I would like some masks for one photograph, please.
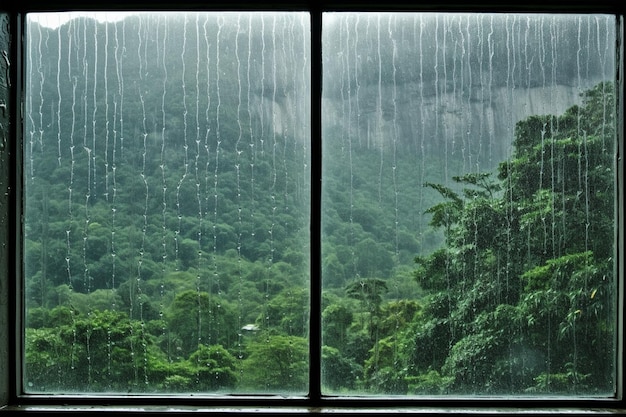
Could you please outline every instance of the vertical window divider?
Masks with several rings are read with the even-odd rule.
[[[624,394],[624,364],[626,360],[626,355],[624,343],[624,333],[625,313],[624,304],[625,300],[624,261],[624,250],[625,246],[624,233],[624,214],[623,210],[624,204],[624,139],[625,135],[624,128],[624,102],[625,96],[624,92],[625,84],[624,78],[625,70],[625,51],[624,38],[626,34],[626,23],[623,15],[616,17],[617,37],[617,71],[616,90],[617,98],[616,103],[617,125],[617,164],[616,168],[618,181],[616,191],[617,195],[615,211],[617,215],[616,242],[617,250],[616,257],[618,261],[616,270],[617,276],[617,310],[618,316],[616,321],[617,329],[616,335],[617,339],[616,348],[617,353],[616,364],[616,397],[623,406],[625,401]]]
[[[311,206],[310,223],[310,315],[309,328],[310,334],[309,347],[310,351],[309,370],[309,399],[315,404],[321,402],[321,354],[322,350],[321,323],[322,282],[321,267],[321,216],[322,156],[322,122],[321,118],[322,74],[322,8],[315,7],[310,10],[311,50],[311,133],[311,195],[310,202]]]

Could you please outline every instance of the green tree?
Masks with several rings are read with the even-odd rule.
[[[243,369],[241,377],[241,386],[245,391],[266,392],[303,393],[308,390],[308,367],[309,347],[308,340],[302,337],[281,335],[259,335],[257,340],[251,341],[246,345],[247,358],[243,361]]]
[[[188,388],[194,391],[205,392],[213,392],[228,389],[233,389],[237,384],[237,366],[235,357],[220,345],[215,345],[209,346],[203,345],[199,345],[197,350],[192,353],[188,360],[192,374],[187,376],[193,383]]]
[[[375,323],[380,317],[380,306],[383,300],[383,296],[388,290],[386,282],[383,280],[375,278],[369,278],[353,282],[346,286],[346,293],[348,297],[353,298],[361,302],[363,310],[367,314],[370,339],[375,341],[375,334],[377,329]]]
[[[49,328],[27,329],[26,358],[26,379],[31,391],[40,392],[63,391],[67,392],[96,391],[137,391],[142,392],[151,387],[144,382],[160,384],[159,374],[153,371],[166,361],[165,357],[155,344],[153,339],[144,329],[141,323],[129,320],[125,313],[109,311],[93,311],[86,315],[68,312],[65,307],[58,307],[50,317],[64,317],[64,322],[51,323]]]
[[[363,370],[362,366],[358,365],[355,361],[343,356],[339,349],[326,345],[322,347],[322,368],[321,373],[324,387],[336,392],[341,392],[347,390],[352,390],[358,387],[362,379]]]
[[[369,278],[353,282],[346,286],[346,294],[351,298],[357,299],[363,303],[365,310],[377,314],[383,299],[382,297],[388,290],[386,282],[381,279]]]
[[[436,184],[425,184],[438,192],[444,200],[428,210],[432,226],[443,229],[446,245],[429,255],[416,258],[415,278],[429,294],[422,314],[417,315],[405,344],[409,360],[407,380],[410,391],[422,387],[430,391],[429,381],[442,379],[448,391],[462,394],[481,393],[566,392],[611,392],[612,361],[614,324],[615,294],[613,274],[614,170],[611,151],[614,126],[613,113],[605,111],[614,99],[613,86],[602,84],[583,94],[583,105],[570,108],[561,116],[533,116],[517,124],[514,155],[499,165],[497,183],[489,173],[472,174],[453,178],[461,187],[452,188]]]
[[[340,349],[345,345],[347,337],[348,330],[353,320],[353,307],[347,303],[343,303],[341,304],[332,304],[325,308],[322,313],[322,318],[323,340],[324,345],[335,347]]]
[[[187,357],[202,345],[208,343],[226,346],[234,346],[239,331],[236,314],[230,303],[206,292],[199,292],[192,290],[187,290],[176,295],[175,299],[169,307],[166,316],[169,332],[176,335],[175,338],[183,356]]]
[[[309,297],[308,290],[296,287],[292,287],[282,291],[269,301],[265,307],[264,312],[260,316],[257,321],[261,328],[267,327],[267,330],[273,330],[281,334],[285,334],[291,336],[306,337],[308,333],[309,315]]]

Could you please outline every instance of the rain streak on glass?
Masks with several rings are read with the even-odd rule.
[[[309,221],[310,175],[309,67],[310,63],[308,16],[303,13],[57,13],[27,15],[26,119],[24,144],[25,190],[24,258],[26,297],[24,389],[30,393],[250,393],[305,394],[308,390]]]

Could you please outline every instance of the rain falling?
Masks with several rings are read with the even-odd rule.
[[[616,293],[614,268],[616,114],[615,107],[616,19],[605,15],[402,13],[324,13],[323,20],[322,138],[311,138],[311,78],[310,31],[307,13],[180,13],[78,14],[27,15],[24,153],[25,390],[34,393],[284,393],[305,395],[309,390],[309,313],[319,311],[322,318],[322,391],[329,394],[408,395],[611,395],[615,384]],[[311,210],[319,196],[311,196],[311,165],[322,163],[321,225],[311,225]],[[322,279],[322,306],[310,306],[310,284]],[[311,141],[322,140],[322,160],[311,160]],[[311,262],[321,263],[322,277],[310,277]],[[322,242],[311,242],[310,227],[321,228]],[[321,259],[310,259],[311,244],[322,247]]]
[[[615,20],[610,16],[420,13],[327,13],[323,24],[323,147],[322,262],[324,294],[322,380],[327,393],[426,395],[463,395],[612,394],[615,382],[614,351],[614,165],[615,152],[614,63]]]
[[[307,379],[308,293],[309,120],[308,24],[304,13],[140,13],[113,20],[107,15],[83,15],[54,28],[44,19],[29,22],[27,156],[25,248],[28,293],[27,339],[35,340],[57,325],[47,349],[54,350],[51,366],[42,372],[28,346],[26,379],[32,391],[195,392],[268,391],[305,392]],[[284,321],[286,312],[276,307],[276,299],[289,304],[298,323]]]

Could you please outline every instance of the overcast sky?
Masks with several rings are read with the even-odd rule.
[[[112,12],[108,11],[106,12],[61,12],[39,13],[30,13],[26,16],[32,21],[35,21],[46,27],[55,28],[74,18],[81,16],[88,16],[96,19],[100,21],[118,21],[129,15],[133,14],[133,12]]]

